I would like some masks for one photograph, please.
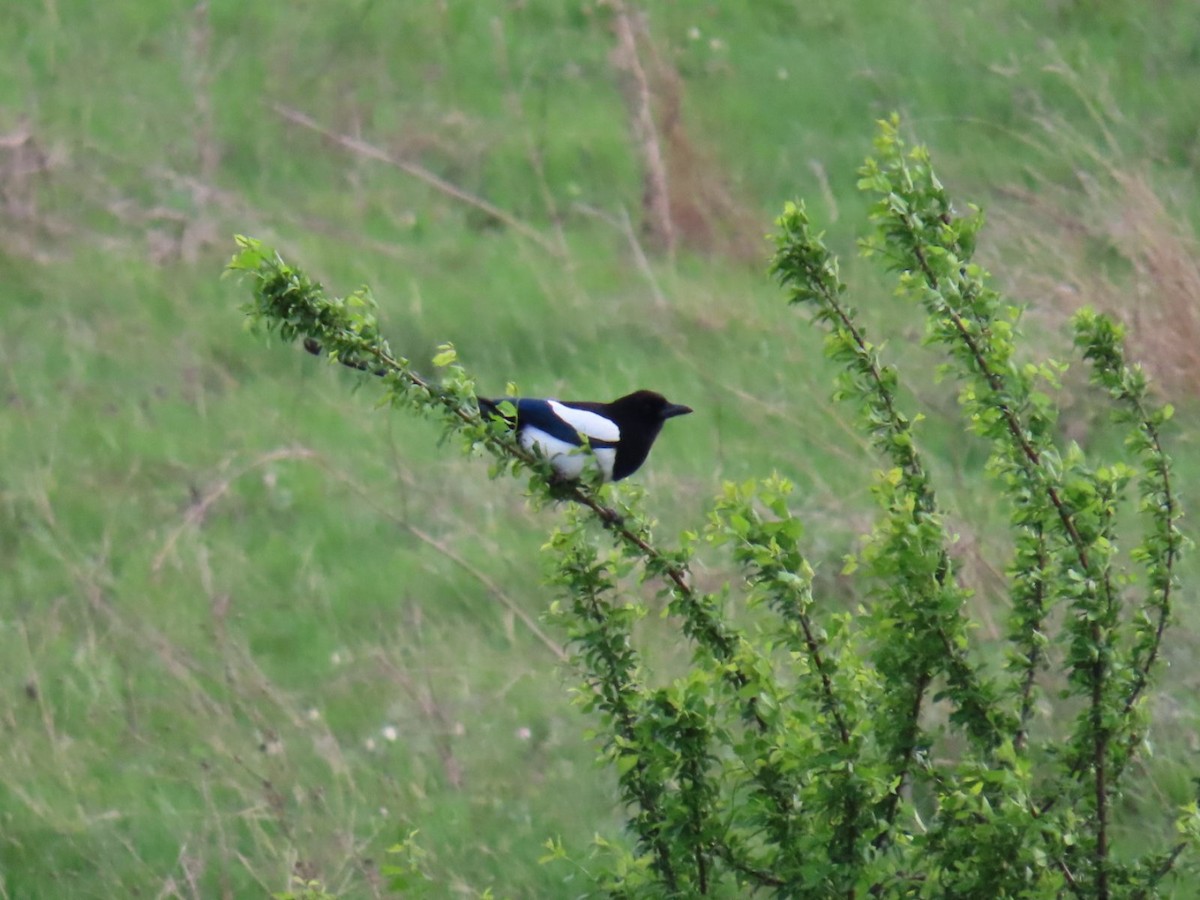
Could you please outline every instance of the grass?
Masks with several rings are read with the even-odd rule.
[[[236,230],[267,237],[338,291],[373,285],[395,347],[420,362],[450,339],[487,389],[592,398],[650,385],[700,411],[669,428],[642,476],[665,535],[698,522],[720,482],[780,471],[793,478],[829,596],[847,601],[837,562],[869,520],[868,453],[833,400],[819,341],[781,302],[760,265],[682,250],[675,261],[638,258],[622,216],[638,219],[639,164],[608,60],[610,39],[598,4],[209,3],[206,15],[183,3],[25,3],[0,24],[0,136],[28,128],[23,150],[0,146],[0,447],[0,654],[10,675],[0,696],[0,897],[264,896],[303,874],[348,897],[381,896],[385,850],[415,828],[439,892],[537,898],[584,891],[579,872],[536,863],[547,837],[581,850],[595,834],[620,835],[610,774],[596,768],[547,626],[529,627],[548,603],[538,549],[556,514],[526,510],[517,485],[489,481],[479,462],[444,455],[431,425],[373,409],[371,385],[240,331],[241,289],[217,278]],[[999,207],[990,264],[1020,290],[1057,276],[1053,251],[1034,263],[1014,234],[1057,236],[1006,190],[1050,183],[1063,218],[1105,215],[1080,200],[1085,160],[1064,164],[1040,121],[1061,121],[1158,187],[1185,234],[1200,210],[1186,174],[1195,164],[1200,111],[1191,86],[1200,27],[1188,3],[1161,3],[1153,18],[1131,3],[892,4],[646,4],[650,33],[663,60],[680,73],[686,137],[766,232],[781,201],[800,194],[833,219],[832,236],[875,330],[899,357],[928,369],[928,359],[880,277],[853,260],[853,235],[864,206],[852,186],[875,117],[899,107],[932,149],[959,196]],[[1155,835],[1170,823],[1164,810],[1186,798],[1196,736],[1195,614],[1181,611],[1148,779],[1128,798],[1126,830]],[[978,451],[937,419],[926,430],[948,497],[968,512],[981,573],[1004,564],[995,515],[976,488]],[[274,113],[276,102],[423,166],[545,235],[549,249],[396,169],[350,154]],[[1199,475],[1194,406],[1181,395],[1176,453],[1185,483]],[[686,653],[669,622],[643,623],[667,673]],[[1113,267],[1106,295],[1119,298],[1131,268]],[[1003,620],[994,598],[980,597],[981,622]],[[714,556],[701,576],[719,583],[728,564]],[[1071,420],[1090,421],[1082,390]]]

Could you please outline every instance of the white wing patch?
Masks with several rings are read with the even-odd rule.
[[[527,451],[535,448],[548,459],[558,476],[567,480],[577,480],[593,457],[600,467],[606,480],[611,481],[616,453],[615,448],[598,448],[589,453],[580,447],[558,439],[535,427],[525,427],[520,434],[520,443]],[[602,417],[581,411],[565,408],[572,412],[591,417],[612,426],[611,431],[620,434],[615,425]],[[554,403],[556,413],[560,414],[560,404]],[[571,422],[573,427],[580,428],[575,422]]]
[[[551,399],[549,405],[556,416],[574,428],[576,431],[594,441],[596,440],[614,443],[620,441],[620,431],[616,423],[596,413],[567,406]]]

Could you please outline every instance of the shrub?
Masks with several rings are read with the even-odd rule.
[[[368,291],[334,299],[264,246],[243,237],[231,268],[249,274],[254,289],[249,318],[288,339],[316,340],[334,360],[379,373],[390,404],[436,417],[471,450],[491,454],[497,471],[527,471],[535,498],[574,500],[548,543],[560,598],[551,610],[573,645],[581,705],[598,721],[602,754],[617,773],[633,848],[602,844],[592,875],[613,896],[734,895],[756,890],[788,897],[1151,897],[1200,835],[1200,815],[1194,802],[1179,813],[1177,844],[1139,857],[1113,845],[1113,810],[1147,734],[1146,705],[1177,587],[1181,512],[1162,436],[1172,409],[1152,402],[1142,370],[1124,362],[1119,325],[1086,309],[1074,316],[1075,346],[1128,436],[1119,459],[1098,460],[1056,439],[1054,391],[1065,366],[1052,360],[1022,363],[1016,353],[1020,309],[1001,298],[972,257],[983,214],[957,215],[924,147],[906,148],[894,119],[883,123],[858,185],[875,199],[863,251],[897,272],[898,294],[924,314],[926,341],[945,354],[944,374],[956,380],[964,426],[991,447],[984,474],[999,490],[1011,530],[1003,658],[972,641],[966,590],[949,550],[953,538],[918,441],[920,414],[904,410],[897,371],[864,331],[833,258],[801,205],[789,204],[778,220],[773,274],[827,337],[827,354],[841,366],[835,393],[851,406],[883,463],[873,482],[879,517],[848,571],[861,581],[862,606],[854,613],[816,598],[800,522],[788,509],[789,482],[779,477],[724,488],[705,527],[685,534],[674,550],[655,543],[635,490],[588,482],[555,486],[544,461],[523,450],[501,424],[480,419],[471,380],[446,344],[436,359],[444,378],[428,381],[392,353],[378,330]],[[651,687],[632,629],[646,607],[623,583],[629,576],[660,584],[667,608],[695,649],[690,669],[667,686]],[[700,541],[726,546],[745,574],[743,602],[766,612],[753,632],[737,625],[728,595],[694,588],[688,566]],[[1118,551],[1118,512],[1135,492],[1143,533],[1126,557]],[[1049,684],[1060,685],[1061,727],[1035,727],[1034,706]],[[552,841],[548,860],[568,854]],[[612,540],[597,540],[597,519]]]

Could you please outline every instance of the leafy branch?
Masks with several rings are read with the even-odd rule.
[[[617,538],[635,548],[645,559],[648,567],[686,593],[690,591],[687,567],[652,545],[646,523],[608,505],[598,485],[581,482],[556,482],[545,459],[521,446],[504,423],[484,420],[479,411],[472,379],[455,363],[457,356],[451,344],[442,345],[433,363],[447,371],[447,377],[437,384],[416,373],[407,359],[393,354],[377,323],[376,302],[368,289],[362,288],[345,298],[329,296],[303,272],[287,264],[278,253],[252,238],[237,236],[239,251],[228,264],[229,271],[245,275],[250,280],[253,299],[244,309],[249,327],[267,329],[289,343],[301,339],[309,351],[326,353],[330,361],[380,376],[390,405],[440,417],[447,432],[459,433],[469,451],[481,448],[490,453],[500,467],[530,472],[530,486],[543,500],[566,499],[588,508]]]
[[[473,381],[457,363],[452,345],[443,344],[433,362],[446,373],[438,384],[418,374],[407,359],[393,353],[379,328],[373,297],[365,287],[344,298],[328,296],[321,286],[255,239],[238,236],[238,251],[228,269],[249,279],[253,301],[245,307],[249,326],[277,334],[286,342],[302,341],[309,350],[323,352],[331,361],[378,376],[388,405],[440,419],[447,435],[457,435],[468,452],[482,451],[493,456],[495,472],[527,472],[530,493],[539,502],[567,500],[587,509],[613,537],[623,564],[637,564],[644,578],[662,578],[670,596],[668,611],[681,619],[683,633],[695,643],[719,680],[737,700],[743,723],[766,740],[773,727],[762,709],[764,703],[775,706],[769,663],[721,614],[717,598],[693,589],[689,570],[690,550],[667,551],[653,543],[650,521],[633,505],[595,481],[562,482],[555,479],[546,460],[521,446],[503,422],[487,421],[480,415]],[[774,826],[785,834],[792,816],[790,778],[775,764],[755,765],[755,782],[773,810]],[[594,587],[575,570],[562,581],[592,600],[596,610]],[[584,657],[589,667],[605,662],[599,681],[610,684],[617,676],[611,660]],[[630,794],[631,801],[652,803],[651,781],[645,782]],[[625,731],[639,724],[631,707],[615,717]],[[566,566],[575,557],[566,552],[567,544],[554,544]],[[582,529],[569,532],[581,546],[588,540]],[[657,871],[666,879],[667,861],[660,861]],[[647,846],[655,843],[647,834]]]
[[[955,688],[954,697],[960,705],[955,717],[967,725],[972,737],[985,748],[998,745],[1007,725],[994,721],[994,692],[967,659],[963,607],[968,593],[956,582],[947,547],[951,541],[913,434],[914,421],[899,410],[896,396],[898,377],[895,367],[882,363],[878,348],[869,342],[853,308],[846,300],[837,262],[813,228],[802,205],[788,204],[778,221],[777,252],[771,270],[789,292],[789,303],[811,307],[814,322],[827,328],[826,354],[845,369],[839,377],[837,396],[857,403],[861,425],[893,468],[877,487],[876,496],[887,513],[869,557],[872,571],[882,585],[880,614],[889,624],[891,639],[883,638],[888,650],[880,655],[882,676],[894,687],[887,698],[896,727],[891,737],[898,762],[896,786],[884,801],[883,820],[892,823],[915,756],[922,745],[920,721],[926,692],[936,676],[943,673]],[[907,639],[911,633],[931,635],[935,640],[924,644]],[[893,564],[902,557],[905,565]]]

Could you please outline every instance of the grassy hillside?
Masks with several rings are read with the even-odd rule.
[[[591,399],[651,386],[699,411],[669,426],[640,480],[665,535],[698,522],[721,482],[780,471],[794,480],[827,598],[849,601],[838,562],[870,520],[870,451],[835,402],[820,342],[764,276],[772,215],[799,195],[828,226],[860,305],[897,356],[927,371],[933,358],[881,276],[852,256],[865,205],[853,185],[876,118],[898,108],[960,197],[990,208],[987,262],[1030,311],[1035,349],[1063,353],[1063,316],[1083,300],[1121,310],[1179,408],[1175,455],[1193,507],[1200,482],[1194,394],[1200,282],[1191,225],[1200,215],[1195,176],[1200,160],[1200,21],[1191,2],[1105,3],[648,2],[639,56],[655,93],[680,242],[674,254],[656,253],[641,233],[643,181],[607,6],[589,2],[254,3],[56,0],[18,5],[0,18],[0,654],[7,661],[0,699],[0,897],[263,897],[301,874],[346,897],[382,896],[385,850],[415,828],[438,896],[563,897],[586,890],[580,872],[537,863],[545,839],[558,836],[582,857],[593,835],[621,835],[610,773],[596,768],[553,628],[537,621],[551,600],[538,551],[556,513],[526,509],[519,487],[440,447],[432,425],[373,408],[372,385],[242,331],[243,288],[219,277],[237,231],[263,237],[340,293],[372,284],[393,346],[421,364],[447,339],[487,389]],[[1155,761],[1123,810],[1125,835],[1155,837],[1187,796],[1197,742],[1196,618],[1189,588],[1168,652],[1173,670],[1156,700]],[[1004,626],[996,585],[1006,552],[977,467],[986,452],[956,431],[952,390],[919,379],[910,388],[947,416],[926,427],[948,504],[961,511],[966,567],[978,586],[981,640]],[[1065,433],[1087,445],[1110,441],[1078,380],[1069,381]],[[665,672],[688,656],[671,621],[643,623]],[[717,584],[733,573],[717,554],[700,576]]]

